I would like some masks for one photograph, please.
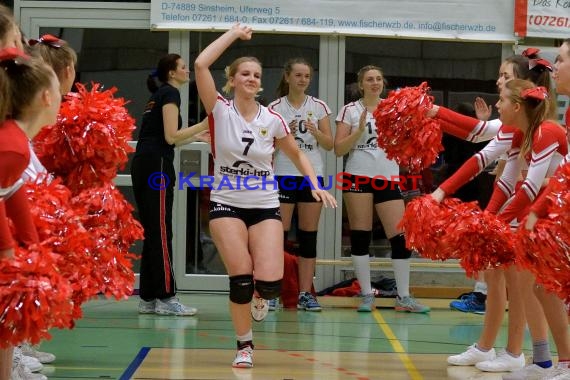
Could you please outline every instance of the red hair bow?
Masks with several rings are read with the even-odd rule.
[[[537,67],[545,69],[551,72],[553,71],[553,67],[551,63],[547,60],[542,58],[537,58],[539,59],[530,59],[529,62],[529,70],[531,70]]]
[[[522,91],[521,96],[524,99],[532,98],[538,100],[544,100],[549,97],[548,96],[548,92],[545,87],[541,86],[537,86],[539,87],[530,88]]]
[[[530,58],[537,56],[540,51],[540,49],[531,47],[526,49],[521,53],[522,56]]]
[[[50,34],[46,34],[37,39],[30,39],[29,42],[30,46],[33,46],[39,43],[42,44],[46,45],[51,47],[58,48],[62,47],[65,43],[66,42]]]
[[[0,62],[5,61],[14,61],[19,58],[26,59],[26,60],[30,57],[21,50],[20,49],[13,47],[9,47],[11,48],[7,48],[0,50]]]

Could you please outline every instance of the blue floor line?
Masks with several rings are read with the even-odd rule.
[[[149,347],[142,347],[138,354],[136,356],[119,379],[120,380],[130,380],[133,375],[142,363],[147,355],[151,348]]]

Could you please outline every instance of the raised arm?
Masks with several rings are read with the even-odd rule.
[[[196,82],[199,95],[207,113],[210,114],[215,105],[217,97],[217,92],[214,81],[209,68],[235,40],[239,39],[243,40],[247,40],[251,39],[252,33],[251,27],[243,26],[238,23],[204,49],[197,58],[194,64]]]

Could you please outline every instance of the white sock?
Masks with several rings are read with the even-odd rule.
[[[369,255],[359,256],[351,255],[356,276],[361,288],[361,294],[364,295],[372,293],[370,269],[370,259]]]
[[[486,295],[487,293],[487,284],[484,282],[477,281],[475,284],[474,288],[474,292],[479,292]]]
[[[410,296],[409,288],[410,276],[410,259],[393,259],[392,262],[397,289],[399,298]]]

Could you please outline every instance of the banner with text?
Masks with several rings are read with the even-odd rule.
[[[458,0],[442,0],[436,1],[414,0],[294,0],[281,1],[258,0],[151,0],[151,30],[228,30],[236,21],[252,26],[255,31],[280,33],[356,35],[365,36],[398,36],[412,38],[450,39],[486,41],[515,41],[512,28],[514,17],[514,10],[511,1],[483,0],[472,1]]]
[[[565,38],[570,37],[570,0],[515,0],[515,33],[520,37]]]

